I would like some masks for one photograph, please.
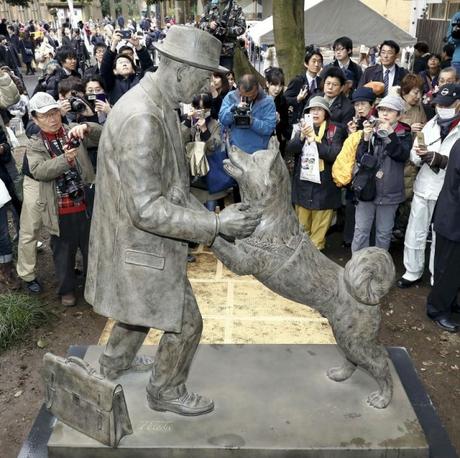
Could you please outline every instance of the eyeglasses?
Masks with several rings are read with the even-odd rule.
[[[393,51],[380,51],[380,55],[383,56],[388,56],[390,57],[395,55],[396,53]]]
[[[60,116],[60,110],[58,109],[53,109],[45,113],[35,115],[38,120],[48,120],[52,118],[57,116],[59,114]]]

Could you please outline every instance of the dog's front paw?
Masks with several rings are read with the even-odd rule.
[[[356,366],[352,365],[352,364],[348,362],[340,366],[330,368],[327,372],[327,376],[332,380],[338,382],[340,382],[348,379],[352,375],[356,368]]]
[[[373,407],[375,408],[382,409],[387,407],[391,400],[391,395],[386,395],[380,392],[381,391],[377,391],[372,393],[371,393],[367,399],[367,403]]]

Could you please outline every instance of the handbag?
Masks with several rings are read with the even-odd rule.
[[[43,369],[42,373],[45,387],[45,404],[47,409],[62,422],[90,437],[108,446],[116,448],[122,437],[133,433],[125,400],[122,386],[106,379],[95,371],[88,363],[77,357],[62,358],[50,353],[45,353],[43,360]]]
[[[223,161],[228,158],[226,143],[223,143],[223,147],[207,157],[209,166],[209,171],[205,178],[206,178],[206,182],[208,191],[211,194],[217,193],[233,187],[237,186],[236,181],[224,170]]]
[[[208,161],[206,155],[206,143],[202,141],[195,139],[195,141],[190,142],[185,145],[186,149],[186,155],[190,165],[190,172],[193,177],[198,176],[198,177],[205,176],[209,170],[209,166]]]
[[[364,154],[352,179],[351,188],[354,192],[357,199],[365,202],[374,200],[376,196],[376,172],[378,164],[376,157],[366,153]]]

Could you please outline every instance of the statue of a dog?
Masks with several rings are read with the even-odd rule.
[[[229,152],[229,159],[224,162],[225,170],[238,181],[243,202],[263,209],[262,221],[250,237],[232,243],[221,238],[216,239],[212,248],[218,258],[233,271],[242,275],[251,274],[273,291],[289,299],[316,309],[329,321],[338,345],[347,358],[341,366],[329,369],[327,376],[334,381],[343,381],[349,378],[358,366],[368,371],[378,383],[379,389],[368,397],[368,403],[377,408],[384,408],[391,402],[393,387],[386,348],[378,341],[380,319],[380,309],[378,305],[381,299],[389,290],[394,280],[395,270],[391,256],[383,249],[369,248],[356,252],[343,269],[316,249],[300,225],[291,204],[290,177],[277,148],[259,151],[250,155],[232,146]]]

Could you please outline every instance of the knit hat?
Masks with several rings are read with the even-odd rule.
[[[383,98],[380,102],[377,107],[377,109],[384,108],[388,108],[399,112],[400,113],[404,111],[404,105],[403,101],[400,97],[392,95],[387,95],[387,96]]]
[[[367,87],[360,87],[355,90],[352,95],[351,101],[353,103],[361,101],[366,101],[370,103],[371,105],[375,102],[376,98],[376,96],[374,92],[371,88]]]
[[[49,94],[45,92],[38,92],[29,100],[29,110],[32,115],[36,112],[41,113],[45,113],[53,109],[59,109],[59,105],[53,97]]]
[[[329,115],[331,114],[328,101],[323,97],[321,96],[315,96],[310,99],[307,108],[306,106],[304,111],[306,111],[314,107],[319,107],[325,110]]]

